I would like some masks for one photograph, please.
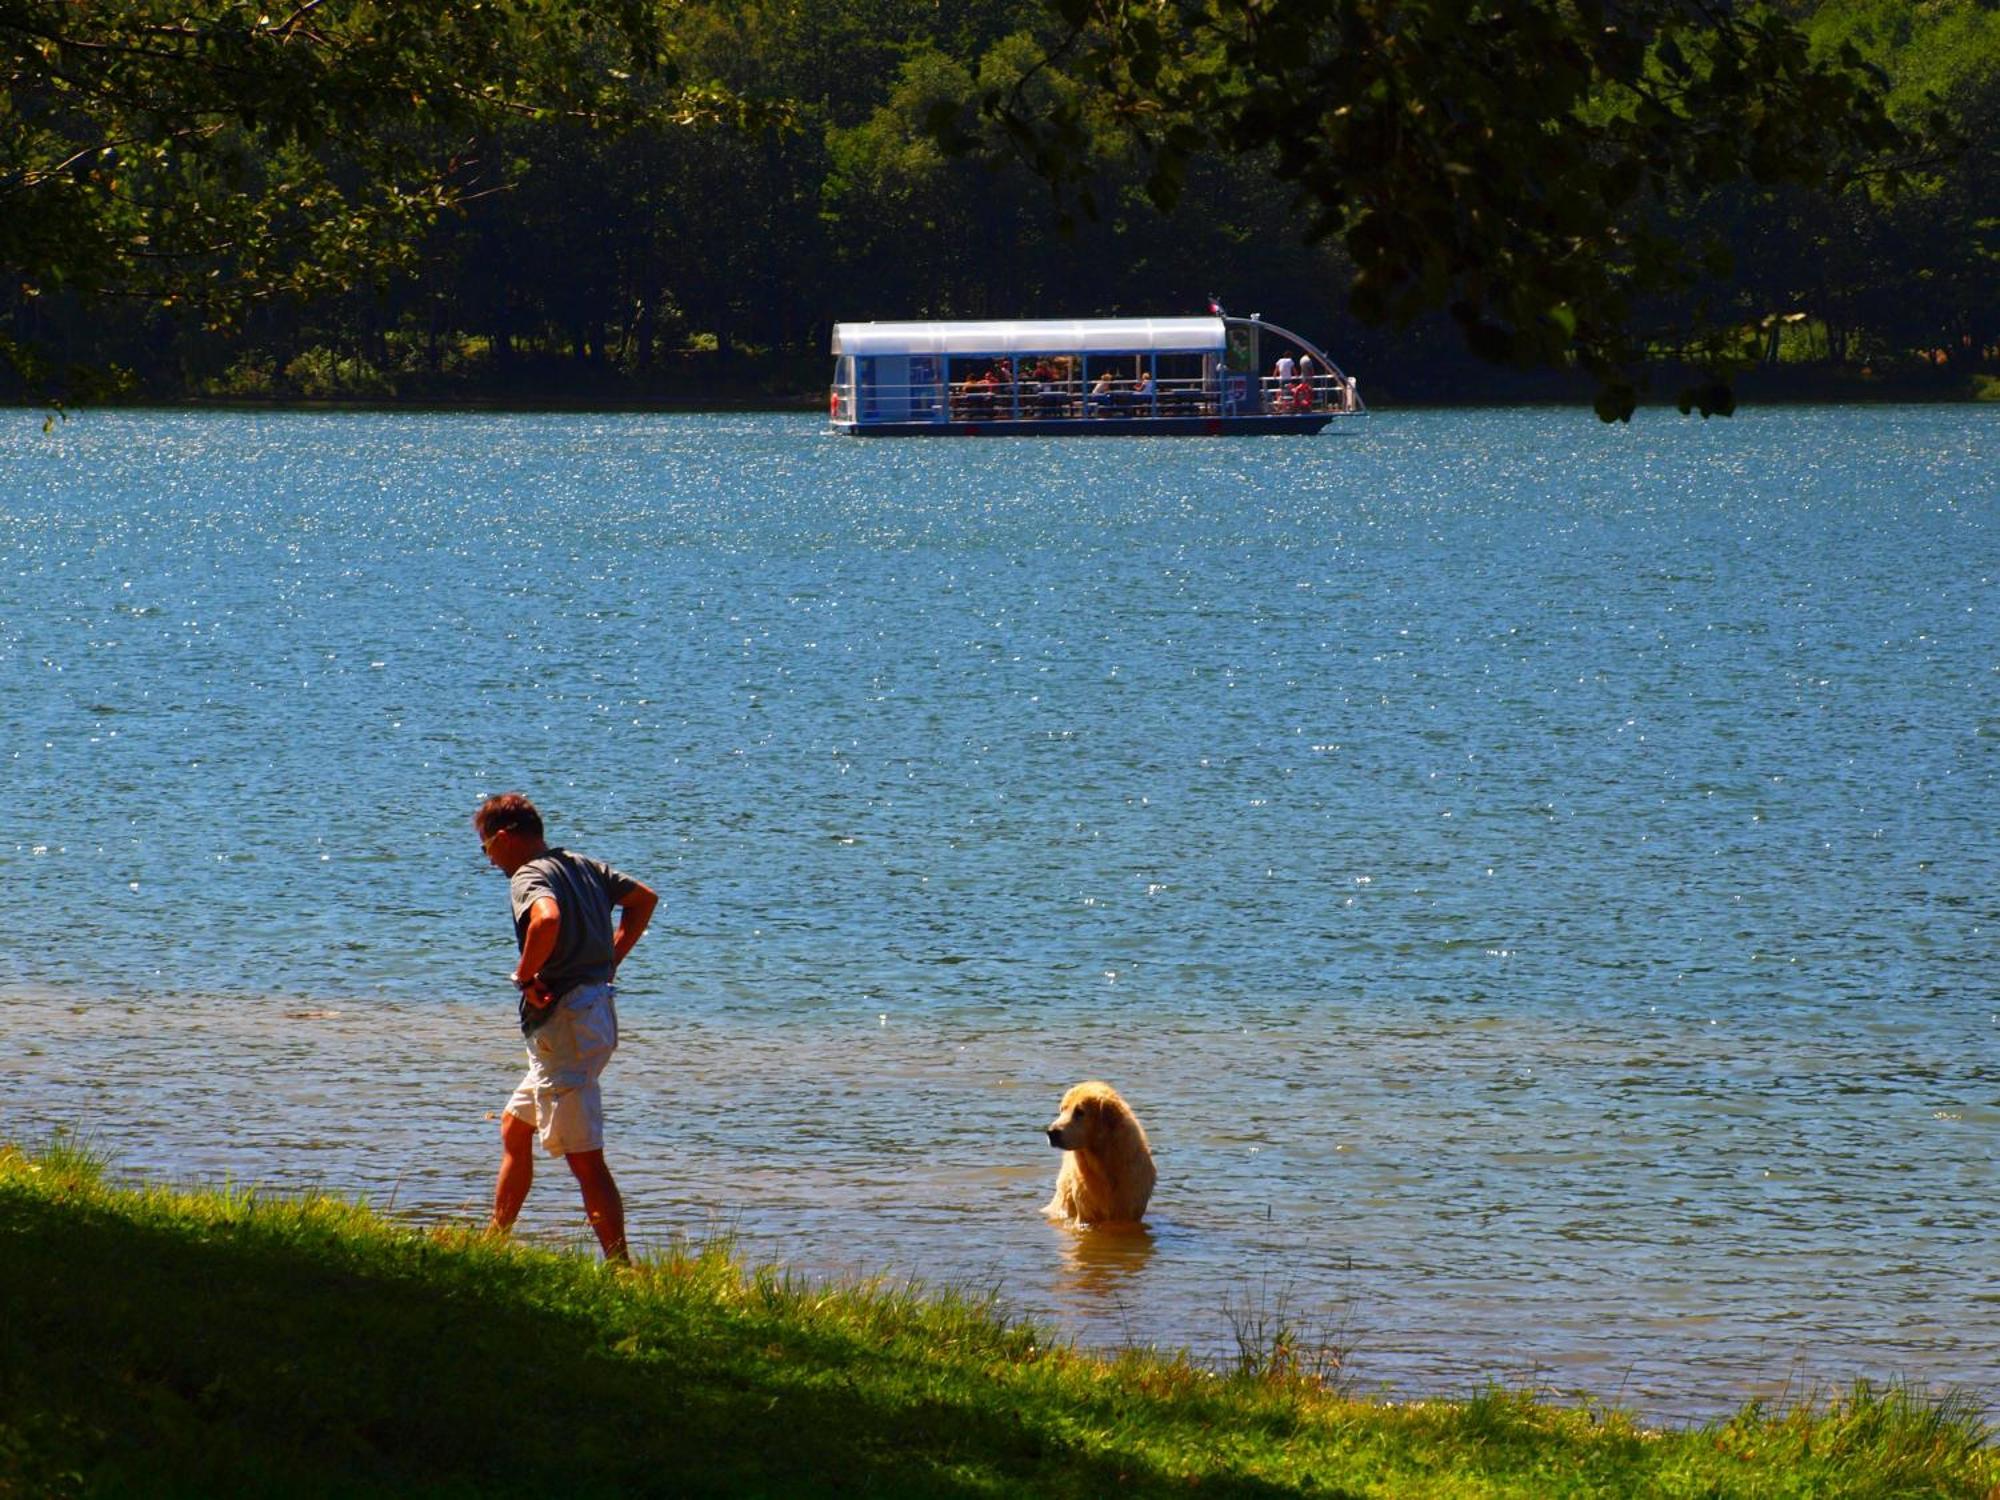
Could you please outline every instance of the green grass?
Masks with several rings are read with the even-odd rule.
[[[413,1229],[336,1198],[114,1186],[89,1151],[61,1142],[29,1152],[0,1145],[0,1495],[422,1494],[1011,1495],[1645,1496],[1752,1497],[2000,1496],[2000,1462],[1988,1430],[1964,1404],[1860,1387],[1838,1400],[1773,1414],[1752,1407],[1702,1430],[1649,1432],[1611,1409],[1564,1409],[1498,1389],[1462,1401],[1395,1404],[1354,1400],[1314,1376],[1280,1319],[1228,1377],[1154,1355],[1087,1358],[969,1298],[892,1285],[828,1288],[736,1263],[723,1248],[689,1248],[618,1274],[584,1257],[485,1241],[459,1229]]]

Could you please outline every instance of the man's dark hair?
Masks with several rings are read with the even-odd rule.
[[[509,830],[519,831],[537,839],[545,837],[541,815],[532,802],[523,794],[511,792],[489,796],[472,817],[475,827],[483,841],[496,833]]]

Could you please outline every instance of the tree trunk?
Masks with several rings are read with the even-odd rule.
[[[649,373],[653,369],[655,326],[654,300],[650,297],[642,297],[636,305],[628,336],[632,344],[635,369],[642,374]]]

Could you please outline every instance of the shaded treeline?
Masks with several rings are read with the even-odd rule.
[[[217,326],[197,302],[83,301],[59,287],[0,287],[0,318],[57,364],[114,370],[124,392],[146,397],[577,401],[801,398],[823,382],[829,324],[836,319],[1061,316],[1199,312],[1208,295],[1321,338],[1376,391],[1408,399],[1585,393],[1558,375],[1520,376],[1476,364],[1445,319],[1401,329],[1364,328],[1345,313],[1347,271],[1337,247],[1307,244],[1289,191],[1249,162],[1200,159],[1171,215],[1151,206],[1140,167],[1110,142],[1091,161],[1095,215],[1068,213],[1031,169],[1003,151],[947,156],[931,127],[996,86],[1051,92],[1078,87],[1042,61],[1048,13],[1032,0],[829,0],[717,2],[686,7],[675,38],[690,72],[787,105],[788,124],[746,130],[717,122],[612,130],[528,114],[461,148],[485,185],[421,232],[410,253],[335,291],[264,296]],[[1799,380],[1880,377],[1965,391],[2000,367],[2000,12],[1987,0],[1827,0],[1808,16],[1816,41],[1852,41],[1890,77],[1899,110],[1942,103],[1964,137],[1961,147],[1892,198],[1864,174],[1831,206],[1786,190],[1736,185],[1682,209],[1680,230],[1712,235],[1734,253],[1680,304],[1656,307],[1661,361],[1676,357],[1673,329],[1701,312],[1741,326],[1767,365]],[[331,178],[365,169],[333,152],[320,166]]]

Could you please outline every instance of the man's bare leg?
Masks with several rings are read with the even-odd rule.
[[[536,1133],[533,1124],[512,1113],[503,1116],[501,1135],[503,1155],[496,1182],[490,1231],[503,1234],[510,1230],[521,1210],[533,1182]]]
[[[622,1198],[600,1150],[568,1153],[566,1159],[581,1188],[587,1216],[600,1242],[606,1261],[622,1261],[628,1260]]]

